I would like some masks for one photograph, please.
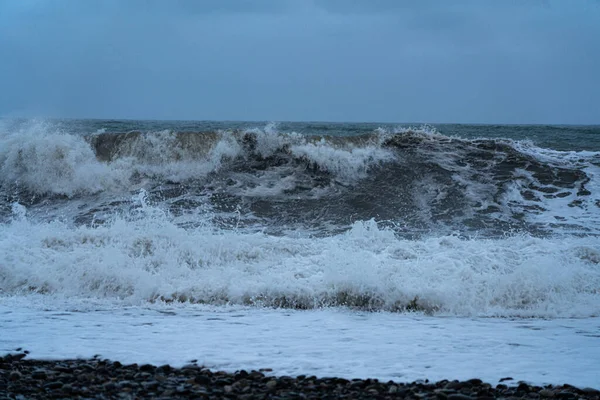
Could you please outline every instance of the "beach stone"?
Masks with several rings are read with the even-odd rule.
[[[398,386],[395,385],[391,385],[388,389],[388,393],[393,394],[398,392]]]
[[[435,389],[435,392],[438,393],[442,393],[446,395],[447,396],[451,394],[455,394],[460,393],[456,390],[451,389],[447,389],[443,388],[445,389]]]
[[[342,378],[337,378],[336,380],[335,378],[335,383],[339,385],[344,385],[344,386],[348,384],[349,382],[349,380]]]
[[[185,394],[189,393],[189,389],[185,386],[184,385],[180,385],[175,388],[175,392],[178,394]]]
[[[81,364],[77,367],[80,369],[86,370],[86,371],[90,372],[94,370],[95,369],[92,365],[88,364]]]
[[[567,399],[572,399],[576,397],[576,394],[568,391],[561,391],[555,394],[555,395],[558,399],[569,400]]]
[[[259,380],[263,378],[264,378],[264,374],[258,371],[253,371],[249,374],[249,378],[255,380]]]
[[[111,381],[104,383],[103,388],[106,390],[113,391],[113,390],[117,389],[117,384]]]
[[[547,389],[543,389],[538,392],[538,393],[541,397],[550,398],[551,398],[555,397],[555,393],[552,391]]]
[[[58,389],[63,387],[63,383],[58,381],[53,381],[55,382],[51,382],[45,385],[44,384],[44,388],[53,390]]]
[[[244,370],[239,370],[241,371],[237,371],[234,376],[236,380],[238,380],[243,379],[248,377],[248,372]]]
[[[159,385],[160,385],[158,381],[152,380],[153,381],[143,382],[141,383],[142,387],[146,390],[153,390],[159,387]]]
[[[241,379],[232,384],[232,387],[235,389],[247,386],[249,383],[250,382],[246,379]]]
[[[8,355],[5,357],[6,361],[11,362],[15,361],[19,361],[26,357],[27,353],[22,353],[20,354]]]
[[[528,393],[530,390],[530,386],[525,383],[520,383],[517,387],[517,391],[520,392],[524,392]]]
[[[266,383],[266,388],[271,391],[275,390],[277,386],[277,381],[275,380],[271,380]]]
[[[233,383],[231,379],[225,378],[222,378],[218,379],[213,382],[215,385],[222,386],[228,385],[232,383]]]
[[[398,390],[395,394],[396,397],[401,397],[403,398],[408,396],[412,394],[412,392],[410,389],[406,388],[400,388],[400,386]]]
[[[444,388],[447,389],[457,390],[461,389],[464,385],[464,384],[458,381],[451,381],[447,383]]]
[[[578,388],[569,384],[564,384],[561,388],[567,391],[572,392],[576,394],[582,393],[580,392],[582,391]]]
[[[155,367],[149,364],[144,364],[139,367],[139,370],[142,372],[146,372],[151,373],[149,372],[154,372],[155,368]]]
[[[39,369],[32,372],[31,376],[33,379],[44,380],[47,378],[47,374],[45,370],[39,370]]]
[[[581,388],[581,392],[586,395],[595,396],[600,396],[600,390],[595,389],[593,388],[587,387],[582,389]]]
[[[198,384],[204,385],[208,385],[211,383],[211,379],[209,377],[202,375],[198,375],[194,377],[193,381]]]
[[[16,381],[20,379],[21,379],[22,376],[20,372],[16,371],[12,371],[9,375],[9,380],[12,381]]]
[[[350,387],[354,389],[363,387],[365,386],[365,382],[359,379],[354,379],[356,380],[353,380],[349,383]]]
[[[492,391],[491,387],[487,387],[482,385],[483,386],[477,386],[473,387],[473,393],[476,393],[478,397],[487,396],[491,395]]]
[[[172,371],[172,367],[170,365],[166,364],[164,365],[162,365],[156,368],[156,372],[168,373]]]
[[[450,400],[471,400],[475,399],[473,397],[456,393],[458,394],[451,394],[447,396],[447,399]]]
[[[136,380],[145,380],[152,376],[150,373],[146,372],[141,372],[137,373],[132,377]]]
[[[73,373],[73,369],[72,368],[58,365],[53,368],[53,370],[62,373],[69,374]]]

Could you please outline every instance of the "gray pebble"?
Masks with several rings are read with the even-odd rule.
[[[269,390],[275,390],[275,389],[277,386],[277,381],[275,380],[271,380],[266,383],[266,388]]]
[[[12,381],[16,381],[20,379],[21,379],[22,375],[17,371],[12,371],[9,376],[9,379]]]
[[[587,395],[591,395],[600,396],[600,390],[595,389],[593,388],[587,387],[582,389],[581,388],[581,392]]]
[[[33,379],[44,380],[47,378],[47,374],[46,371],[38,369],[32,372],[31,376]]]
[[[461,389],[464,385],[465,384],[458,381],[450,381],[452,382],[448,382],[445,386],[445,389],[449,389],[456,390]]]
[[[44,388],[53,390],[58,389],[63,387],[63,383],[58,381],[54,381],[56,382],[51,382],[45,385],[44,384]]]
[[[449,400],[473,400],[473,397],[461,394],[451,394],[446,398]]]
[[[557,393],[556,392],[555,396],[560,399],[566,399],[564,400],[572,399],[576,397],[576,394],[568,391],[561,391]]]

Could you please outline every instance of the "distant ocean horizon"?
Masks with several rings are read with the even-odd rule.
[[[600,122],[589,123],[561,122],[508,122],[488,121],[484,122],[462,121],[442,121],[428,120],[418,121],[352,120],[288,119],[240,119],[188,118],[147,118],[125,117],[59,117],[48,115],[32,115],[26,116],[20,115],[0,114],[0,120],[43,121],[51,122],[70,121],[109,121],[132,122],[136,121],[174,123],[181,122],[187,123],[191,122],[202,123],[231,123],[260,124],[277,123],[320,124],[371,124],[415,126],[428,125],[434,126],[439,125],[463,125],[486,126],[544,126],[567,127],[596,127],[600,126]]]

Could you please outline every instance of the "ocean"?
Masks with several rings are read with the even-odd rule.
[[[391,379],[401,381],[480,378],[494,382],[508,376],[529,382],[600,387],[600,126],[580,126],[169,121],[70,120],[28,120],[0,119],[0,353],[27,348],[33,357],[55,359],[99,355],[124,362],[185,364],[194,358],[207,367],[229,371],[268,368],[275,374]]]

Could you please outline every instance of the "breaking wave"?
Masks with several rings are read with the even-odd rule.
[[[322,238],[294,238],[216,230],[209,226],[187,229],[175,225],[163,211],[146,205],[142,196],[140,206],[128,219],[115,218],[111,223],[93,227],[81,226],[74,228],[62,222],[36,223],[29,221],[22,206],[15,205],[13,221],[0,227],[0,253],[5,255],[0,263],[0,291],[6,295],[41,293],[60,297],[106,299],[131,304],[160,301],[287,307],[304,309],[331,306],[343,306],[368,310],[421,311],[443,315],[528,316],[596,316],[600,314],[600,246],[595,238],[564,238],[553,240],[521,235],[496,239],[462,239],[456,236],[442,236],[416,240],[401,239],[388,229],[378,227],[374,221],[356,222],[346,233]]]
[[[113,133],[100,132],[90,135],[76,135],[38,124],[20,130],[0,133],[0,190],[6,199],[3,215],[8,216],[8,204],[17,201],[29,206],[62,198],[81,201],[80,222],[90,222],[102,209],[112,211],[116,196],[126,196],[140,189],[146,189],[153,203],[162,203],[175,215],[202,208],[212,212],[224,228],[234,212],[242,215],[241,225],[265,227],[271,233],[285,229],[311,228],[315,232],[339,232],[349,228],[354,221],[373,219],[387,223],[406,235],[459,230],[500,235],[507,231],[522,231],[537,235],[547,234],[559,229],[582,235],[597,234],[600,223],[600,151],[559,151],[539,148],[531,143],[506,139],[466,139],[445,136],[429,127],[390,130],[378,129],[367,135],[340,137],[280,132],[271,124],[262,129],[228,130],[202,133],[173,131]]]

